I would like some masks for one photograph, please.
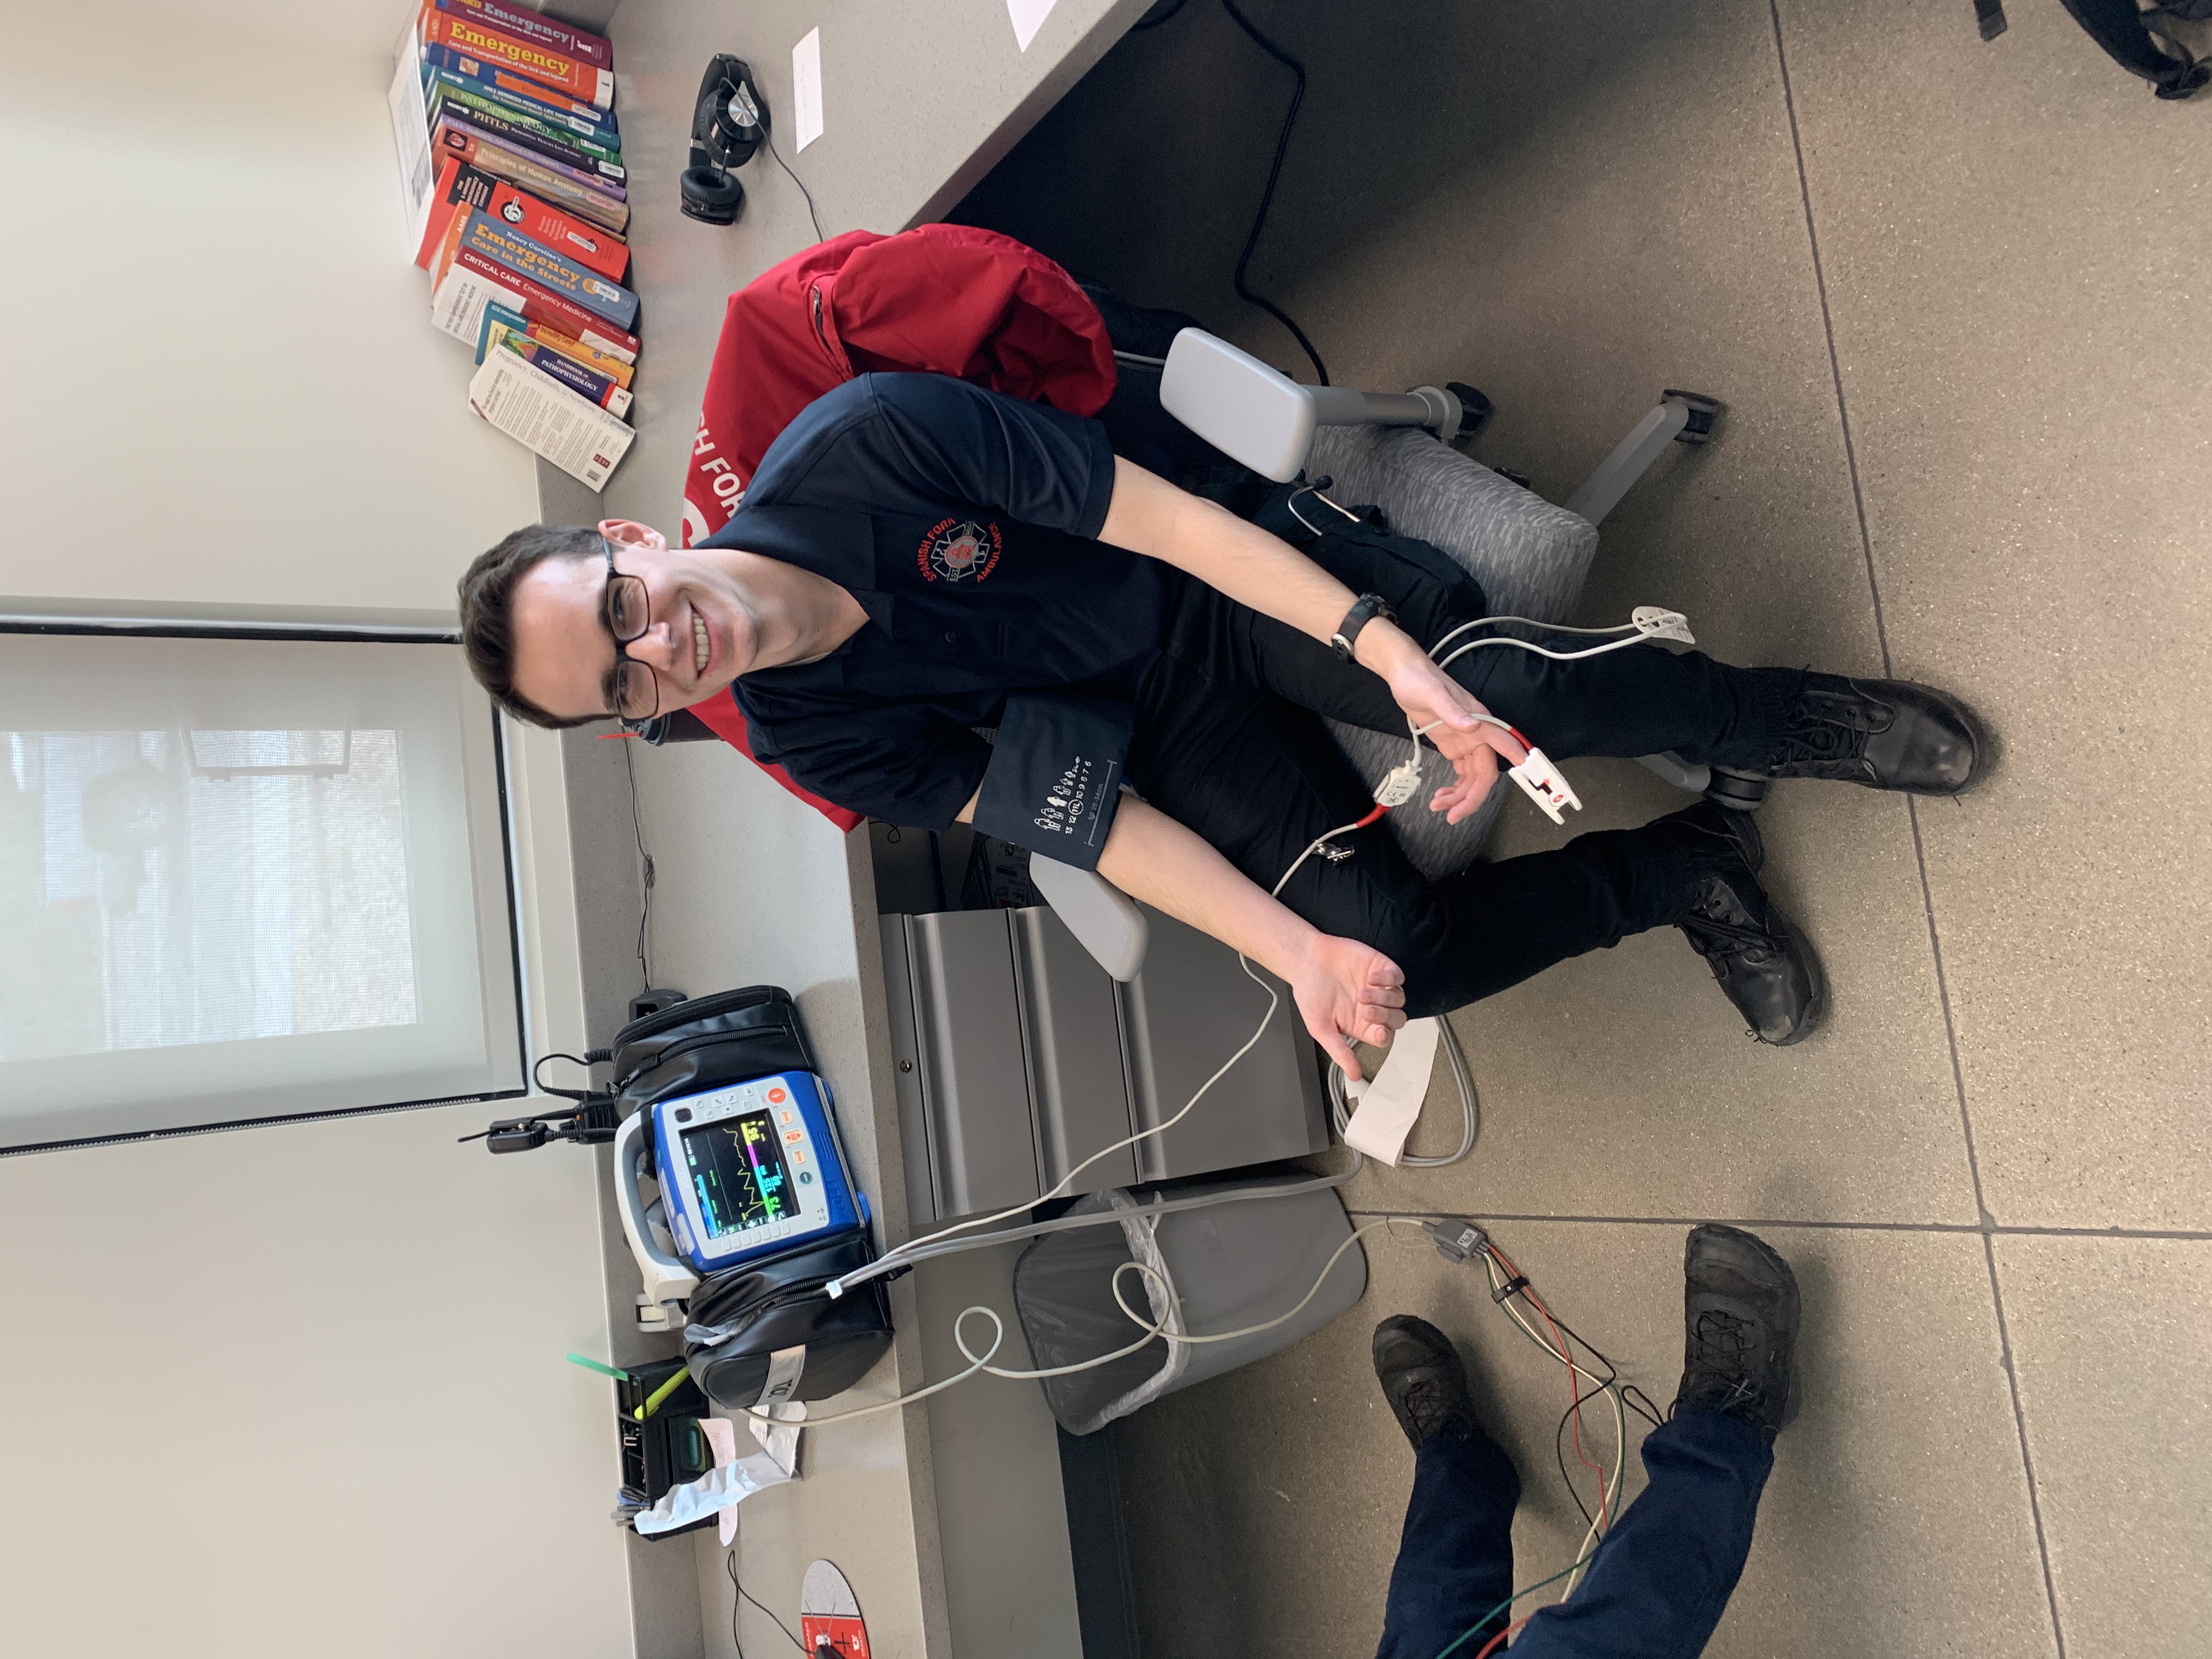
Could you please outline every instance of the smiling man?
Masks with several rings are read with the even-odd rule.
[[[1703,803],[1634,830],[1586,833],[1559,848],[1425,881],[1381,823],[1343,836],[1339,858],[1310,858],[1271,896],[1302,848],[1370,810],[1370,793],[1327,734],[1325,718],[1404,736],[1410,719],[1455,765],[1455,779],[1428,804],[1456,821],[1474,811],[1521,746],[1480,715],[1494,711],[1558,757],[1662,752],[1758,773],[1948,795],[1972,781],[1982,746],[1976,722],[1957,700],[1917,684],[1733,666],[1650,644],[1571,663],[1510,648],[1474,651],[1442,672],[1424,646],[1485,612],[1481,592],[1432,547],[1352,523],[1299,549],[1115,456],[1098,424],[934,374],[872,374],[814,402],[770,447],[736,516],[698,547],[681,551],[639,523],[522,529],[476,560],[459,583],[465,647],[478,680],[514,714],[544,726],[647,717],[696,703],[734,684],[758,754],[830,802],[902,825],[943,830],[957,820],[1083,868],[1223,940],[1289,981],[1310,1032],[1357,1077],[1347,1036],[1379,1043],[1407,1017],[1454,1009],[1568,957],[1657,926],[1679,926],[1761,1041],[1794,1043],[1814,1027],[1824,996],[1812,950],[1759,888],[1761,844],[1749,817]]]

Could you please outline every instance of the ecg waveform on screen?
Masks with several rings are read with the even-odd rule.
[[[787,1188],[789,1178],[771,1121],[763,1114],[742,1117],[709,1130],[718,1146],[703,1161],[693,1156],[694,1176],[704,1210],[717,1223],[716,1232],[743,1231],[785,1219],[793,1212]]]

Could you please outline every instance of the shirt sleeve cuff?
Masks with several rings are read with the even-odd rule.
[[[1079,521],[1071,527],[1073,534],[1095,540],[1103,528],[1111,503],[1116,477],[1115,457],[1103,426],[1093,419],[1081,422],[1089,454],[1089,477]]]

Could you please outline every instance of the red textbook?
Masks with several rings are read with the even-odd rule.
[[[627,273],[629,255],[626,242],[612,233],[546,203],[508,182],[449,155],[445,157],[431,196],[428,218],[416,262],[419,268],[429,270],[457,213],[479,208],[528,239],[618,283]]]

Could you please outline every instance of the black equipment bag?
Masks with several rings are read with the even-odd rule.
[[[779,987],[758,985],[684,1000],[629,1022],[617,1033],[611,1048],[618,1117],[649,1108],[661,1100],[788,1071],[817,1071],[790,994]]]
[[[695,1382],[715,1402],[731,1408],[755,1407],[771,1380],[778,1385],[772,1399],[811,1401],[842,1392],[865,1374],[890,1344],[892,1329],[883,1279],[872,1281],[832,1303],[822,1286],[875,1259],[868,1230],[865,1228],[835,1238],[810,1241],[707,1277],[691,1294],[684,1356]],[[784,1072],[817,1071],[791,996],[782,988],[761,985],[687,1000],[629,1022],[613,1039],[611,1061],[618,1113],[623,1118],[665,1100]]]
[[[833,1301],[823,1288],[828,1282],[856,1271],[875,1259],[867,1235],[863,1231],[808,1243],[726,1271],[703,1282],[691,1297],[684,1354],[694,1380],[713,1401],[735,1410],[786,1400],[812,1401],[836,1395],[858,1382],[889,1347],[892,1333],[884,1279],[872,1279]]]

